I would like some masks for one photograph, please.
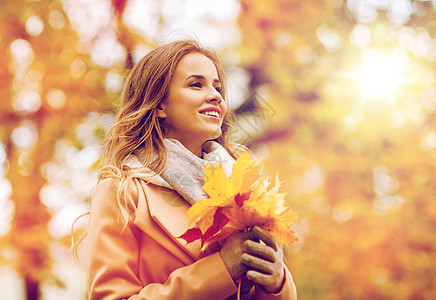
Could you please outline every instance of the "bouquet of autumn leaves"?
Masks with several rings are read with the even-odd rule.
[[[270,187],[271,183],[267,178],[263,178],[260,174],[261,165],[250,159],[249,153],[243,153],[233,166],[232,174],[229,179],[220,164],[216,166],[205,166],[205,183],[202,188],[207,194],[208,199],[201,199],[191,206],[187,213],[190,221],[190,227],[181,237],[189,243],[201,238],[202,246],[207,242],[215,239],[217,235],[226,231],[225,237],[236,231],[243,231],[255,226],[259,227],[267,231],[280,243],[290,245],[299,239],[288,227],[297,221],[297,213],[284,206],[285,193],[279,193],[280,182],[277,176],[274,186]]]

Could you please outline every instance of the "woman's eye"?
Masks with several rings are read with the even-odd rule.
[[[222,88],[220,87],[215,87],[216,91],[221,94],[222,94]]]
[[[196,87],[201,88],[202,86],[203,85],[199,82],[194,82],[196,83],[193,83],[189,86],[194,87]]]

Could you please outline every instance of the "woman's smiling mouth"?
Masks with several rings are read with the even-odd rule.
[[[201,111],[200,110],[200,114],[207,116],[214,117],[212,118],[220,119],[221,111],[221,109],[217,107],[212,107],[214,108],[208,108]]]

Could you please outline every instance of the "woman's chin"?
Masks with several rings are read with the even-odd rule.
[[[211,134],[209,139],[207,140],[211,140],[216,139],[220,137],[222,132],[221,133],[221,128],[218,129]]]
[[[204,141],[216,139],[222,135],[221,127],[211,126],[209,126],[208,128],[201,132],[199,132],[196,134],[193,133],[193,135],[195,135],[198,137],[202,137],[202,141],[203,139]]]

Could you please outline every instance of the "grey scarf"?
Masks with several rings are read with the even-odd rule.
[[[186,200],[192,204],[201,199],[206,198],[206,194],[202,188],[204,184],[204,166],[209,165],[215,165],[221,163],[227,176],[231,176],[232,166],[235,162],[223,146],[213,141],[206,142],[203,146],[203,159],[197,156],[183,146],[178,140],[172,139],[165,139],[164,141],[167,151],[167,164],[160,175],[164,180]]]

